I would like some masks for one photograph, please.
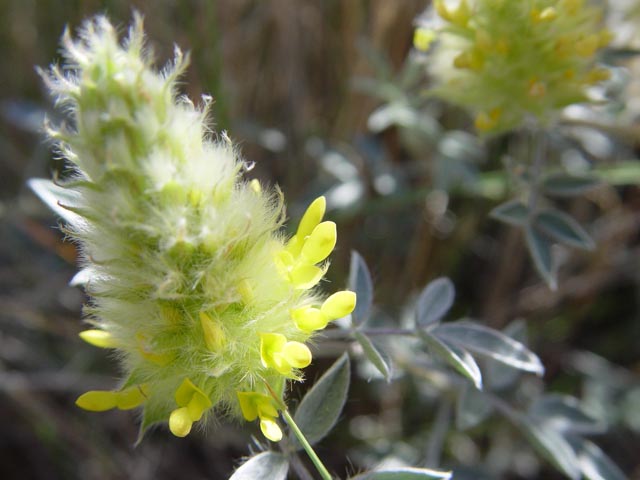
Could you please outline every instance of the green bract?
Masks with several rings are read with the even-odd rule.
[[[429,50],[436,39],[428,64],[430,72],[436,80],[433,94],[470,110],[475,116],[475,127],[482,132],[496,132],[516,128],[529,116],[546,123],[561,107],[587,100],[586,88],[608,78],[608,70],[594,65],[596,52],[611,41],[611,33],[600,27],[602,11],[582,0],[458,0],[452,1],[434,0],[434,9],[441,24],[436,29],[428,25],[419,28],[413,41],[419,50]]]
[[[352,293],[340,295],[320,324],[298,327],[291,313],[310,308],[328,308],[314,288],[327,270],[326,259],[336,244],[336,225],[322,221],[326,204],[322,197],[313,202],[294,237],[288,241],[280,232],[284,204],[275,190],[264,191],[257,181],[243,181],[243,162],[225,134],[218,140],[208,134],[206,97],[201,108],[176,94],[176,81],[187,65],[186,57],[177,49],[174,63],[159,72],[151,68],[151,56],[145,47],[141,20],[137,17],[125,41],[121,44],[112,25],[102,16],[86,23],[77,41],[65,33],[63,44],[66,64],[42,74],[57,103],[69,113],[72,126],[48,130],[73,169],[73,178],[59,187],[34,180],[31,185],[45,200],[64,214],[67,231],[80,247],[84,269],[79,276],[92,298],[86,310],[92,327],[80,336],[95,346],[116,350],[125,374],[120,387],[113,391],[91,391],[78,398],[77,405],[90,411],[144,407],[143,429],[156,422],[167,422],[173,434],[184,437],[201,418],[227,412],[253,420],[260,417],[263,433],[273,441],[282,437],[276,419],[281,400],[271,394],[282,395],[285,380],[302,378],[300,370],[312,361],[306,341],[329,321],[352,312],[356,300]]]

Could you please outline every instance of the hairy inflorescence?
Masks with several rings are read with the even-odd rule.
[[[276,420],[287,380],[302,380],[302,371],[313,360],[307,342],[331,321],[349,314],[355,306],[355,294],[345,290],[324,298],[316,287],[328,268],[327,258],[336,244],[336,225],[323,219],[326,203],[321,196],[309,206],[294,236],[287,238],[281,231],[284,213],[281,193],[262,187],[257,180],[244,180],[245,164],[226,134],[214,137],[207,126],[208,97],[199,108],[176,92],[177,81],[187,64],[187,57],[176,48],[175,60],[160,72],[153,69],[151,53],[145,44],[141,18],[136,18],[124,42],[106,18],[99,16],[85,23],[77,40],[65,33],[63,40],[64,63],[42,74],[58,105],[66,110],[70,125],[47,128],[72,171],[65,183],[46,190],[64,192],[57,206],[63,208],[66,232],[79,245],[83,267],[76,280],[85,284],[90,299],[85,312],[91,328],[81,333],[81,338],[96,346],[112,350],[122,366],[123,379],[116,389],[86,392],[76,402],[87,411],[143,407],[142,432],[153,423],[167,422],[173,435],[186,437],[195,422],[225,414],[259,421],[264,435],[278,441],[282,434]]]
[[[603,11],[584,0],[459,0],[451,1],[435,0],[433,4],[433,20],[428,20],[417,29],[414,42],[417,48],[426,51],[432,48],[428,60],[428,68],[436,83],[431,92],[435,95],[470,110],[475,116],[475,126],[481,132],[493,133],[516,128],[529,118],[546,123],[562,108],[574,103],[586,101],[588,88],[608,78],[609,70],[596,64],[596,54],[612,40],[611,32],[601,27]]]

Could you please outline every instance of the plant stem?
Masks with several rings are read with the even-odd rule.
[[[374,329],[358,329],[358,331],[368,336],[388,336],[392,335],[403,336],[415,336],[415,329],[386,328],[376,328]],[[323,336],[330,338],[338,338],[349,337],[353,332],[352,330],[334,329],[323,331]]]
[[[440,464],[443,446],[448,432],[450,430],[451,414],[451,402],[447,397],[443,398],[438,407],[433,427],[427,443],[426,461],[425,465],[435,466]]]
[[[319,473],[323,480],[332,480],[332,477],[309,443],[306,438],[293,419],[287,409],[283,409],[282,414],[286,422],[306,452]]]
[[[275,392],[268,382],[265,381],[265,386],[281,411],[285,421],[300,443],[308,455],[323,480],[332,480],[332,477],[304,435],[291,416],[286,405]]]
[[[539,193],[539,184],[541,172],[545,161],[546,149],[546,136],[544,130],[538,129],[532,132],[531,137],[533,156],[531,174],[532,178],[531,183],[531,190],[529,200],[529,210],[531,214],[536,210]]]

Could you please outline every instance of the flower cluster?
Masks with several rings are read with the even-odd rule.
[[[600,27],[602,11],[582,0],[457,0],[453,2],[433,0],[435,22],[426,20],[416,31],[414,44],[418,49],[426,51],[434,44],[429,60],[429,69],[437,84],[432,90],[433,94],[470,110],[475,116],[475,125],[479,131],[492,133],[519,127],[529,116],[546,123],[561,107],[587,100],[587,88],[610,77],[607,69],[595,65],[595,55],[612,40],[610,31]]]
[[[125,376],[116,390],[90,391],[78,398],[77,405],[90,411],[143,407],[142,431],[157,422],[167,422],[174,436],[187,436],[195,423],[225,413],[259,421],[264,435],[275,442],[283,436],[277,422],[286,380],[303,378],[301,371],[313,360],[306,342],[329,322],[349,314],[355,307],[355,294],[344,290],[324,299],[315,287],[329,268],[326,260],[336,244],[336,225],[323,219],[326,201],[321,197],[311,204],[292,239],[286,239],[280,231],[283,215],[282,195],[243,178],[245,166],[226,134],[215,140],[208,132],[207,115],[208,97],[200,108],[176,94],[176,80],[186,67],[187,59],[177,48],[174,62],[159,73],[151,67],[151,54],[145,46],[141,20],[137,17],[123,43],[105,17],[98,17],[85,24],[77,41],[66,32],[62,42],[66,65],[41,73],[57,102],[70,114],[71,125],[48,129],[73,172],[62,186],[32,181],[34,189],[65,217],[67,234],[80,245],[83,267],[75,282],[84,283],[91,299],[85,310],[92,327],[80,335],[87,343],[115,351]]]

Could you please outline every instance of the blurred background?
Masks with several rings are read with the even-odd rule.
[[[612,183],[577,199],[562,200],[562,206],[588,226],[599,247],[592,253],[561,252],[560,288],[552,293],[536,275],[519,232],[488,218],[489,210],[510,197],[508,180],[503,171],[505,138],[482,144],[471,132],[472,121],[461,112],[420,96],[427,84],[421,66],[411,62],[414,19],[428,6],[428,0],[194,0],[188,1],[0,0],[0,345],[0,479],[174,479],[225,479],[249,451],[254,427],[222,422],[215,429],[180,440],[160,429],[134,449],[138,421],[132,412],[88,413],[72,404],[84,390],[110,387],[117,376],[116,362],[81,341],[83,291],[66,285],[76,271],[74,245],[64,242],[55,218],[24,185],[30,177],[49,177],[62,166],[42,137],[43,116],[60,121],[34,69],[59,59],[58,41],[66,25],[73,30],[88,16],[104,12],[125,31],[134,8],[142,13],[159,68],[172,57],[174,43],[191,52],[191,65],[184,79],[184,93],[196,101],[205,93],[213,95],[212,119],[216,130],[227,130],[247,160],[257,162],[252,174],[283,189],[293,225],[311,199],[325,193],[340,235],[329,273],[333,290],[346,284],[351,249],[359,251],[371,269],[375,286],[375,323],[402,325],[417,291],[436,276],[450,275],[458,291],[452,317],[471,316],[500,330],[516,319],[525,319],[531,346],[548,369],[544,379],[524,379],[514,400],[523,403],[544,390],[576,396],[611,428],[594,440],[632,478],[640,478],[640,350],[638,237],[640,221],[637,120],[639,91],[634,70],[636,24],[626,13],[638,8],[633,1],[611,4],[613,22],[632,22],[627,37],[610,58],[617,70],[619,100],[605,134],[572,127],[570,152],[604,168],[620,164],[625,168],[608,170]],[[531,451],[526,438],[501,417],[495,415],[470,429],[459,431],[449,424],[454,397],[397,362],[394,382],[381,382],[365,362],[358,366],[342,421],[317,450],[330,469],[343,477],[388,458],[457,470],[456,478],[553,479],[563,477]],[[314,380],[345,347],[344,342],[326,341],[307,378]],[[291,393],[295,400],[308,387],[304,384]]]

